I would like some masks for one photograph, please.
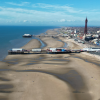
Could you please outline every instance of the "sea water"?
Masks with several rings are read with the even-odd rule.
[[[49,29],[59,28],[60,27],[46,26],[0,26],[0,61],[1,61],[7,56],[9,48],[10,49],[15,48],[19,48],[28,43],[31,39],[32,38],[23,38],[22,36],[25,34],[40,35],[38,34],[44,33]]]

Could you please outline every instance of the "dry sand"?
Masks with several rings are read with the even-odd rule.
[[[5,58],[4,62],[0,62],[0,68],[1,66],[0,70],[0,98],[4,98],[1,100],[99,100],[100,98],[99,94],[100,92],[99,86],[100,82],[100,65],[99,60],[91,56],[91,57],[86,55],[82,53],[74,53],[72,54],[37,54],[17,55],[9,55]],[[63,43],[59,41],[57,41],[53,38],[46,37],[40,39],[45,42],[47,45],[47,47],[63,47]],[[22,47],[25,49],[38,48],[40,47],[40,43],[36,40],[32,40],[26,45]],[[78,49],[83,48],[70,40],[68,40],[65,38],[59,38],[68,43],[69,47],[69,48]],[[55,34],[56,32],[50,30],[49,32],[48,30],[48,34],[54,33]],[[6,70],[1,70],[4,68]]]
[[[45,32],[49,35],[54,35],[59,34],[55,31],[53,30],[49,30]]]
[[[49,47],[56,48],[63,47],[64,45],[62,42],[58,41],[55,39],[51,37],[41,37],[40,39],[46,43],[48,45],[43,49],[51,48]]]
[[[23,49],[27,49],[31,50],[31,49],[40,47],[41,45],[41,43],[36,39],[32,39],[32,40],[27,43],[27,44],[22,47]]]

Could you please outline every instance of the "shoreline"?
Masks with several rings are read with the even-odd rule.
[[[41,35],[46,34],[50,35],[49,34],[51,35],[56,34],[58,34],[57,31],[59,28],[57,29],[58,28],[54,29],[50,29],[43,33],[38,34]],[[46,47],[46,43],[42,41],[41,42],[41,38],[35,37],[36,38],[32,37],[32,39],[36,39],[42,44],[40,45],[44,47],[40,47],[38,48],[42,48]],[[100,55],[96,54],[86,53],[86,52],[82,54],[84,54],[96,57],[98,59],[99,58],[100,59],[99,57]],[[81,44],[74,42],[76,41],[71,40],[72,42],[77,44],[78,45],[85,47],[87,47],[87,45],[85,44]],[[59,37],[57,41],[63,42],[64,43]],[[3,57],[1,61],[3,61],[6,57],[8,54],[4,57]],[[28,42],[24,44],[24,46],[28,44],[31,40],[28,41]],[[66,45],[68,44],[65,43],[65,46],[62,47],[68,47]],[[55,33],[52,31],[56,30],[56,32]],[[69,39],[69,41],[70,41],[70,40]],[[22,47],[23,47],[23,46],[22,45]],[[89,47],[89,46],[88,45],[88,47]],[[20,46],[20,48],[21,48],[21,47]],[[32,48],[31,47],[31,49],[32,49]]]
[[[0,61],[2,61],[7,55],[7,51],[12,48],[17,48],[21,47],[27,43],[29,42],[25,42],[29,40],[27,40],[22,38],[22,35],[26,33],[28,34],[37,35],[42,33],[50,29],[58,28],[60,27],[48,26],[42,26],[44,27],[37,26],[33,26],[29,27],[25,26],[1,26],[1,33],[2,37],[4,37],[7,39],[5,40],[2,38],[1,37],[1,41],[0,55],[1,55]]]

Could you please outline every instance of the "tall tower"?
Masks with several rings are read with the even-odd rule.
[[[88,21],[86,16],[85,25],[84,33],[86,36],[87,32],[87,23]]]

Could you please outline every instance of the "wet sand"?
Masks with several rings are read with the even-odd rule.
[[[100,92],[99,86],[100,82],[100,64],[99,60],[91,56],[87,55],[83,53],[75,53],[71,54],[32,54],[20,55],[9,55],[2,61],[4,62],[0,62],[0,99],[5,100],[99,100],[100,98],[99,94]],[[49,37],[42,37],[41,40],[43,41],[48,45],[43,49],[45,49],[49,47],[63,47],[64,43],[53,38]],[[39,41],[34,39],[24,46],[22,48],[26,49],[39,48],[40,48],[41,45]],[[76,49],[80,49],[83,47],[79,45],[66,38],[59,38],[62,40],[67,43],[68,43],[69,48]],[[54,33],[54,34],[58,34],[55,31],[51,30],[45,32],[50,35]]]

